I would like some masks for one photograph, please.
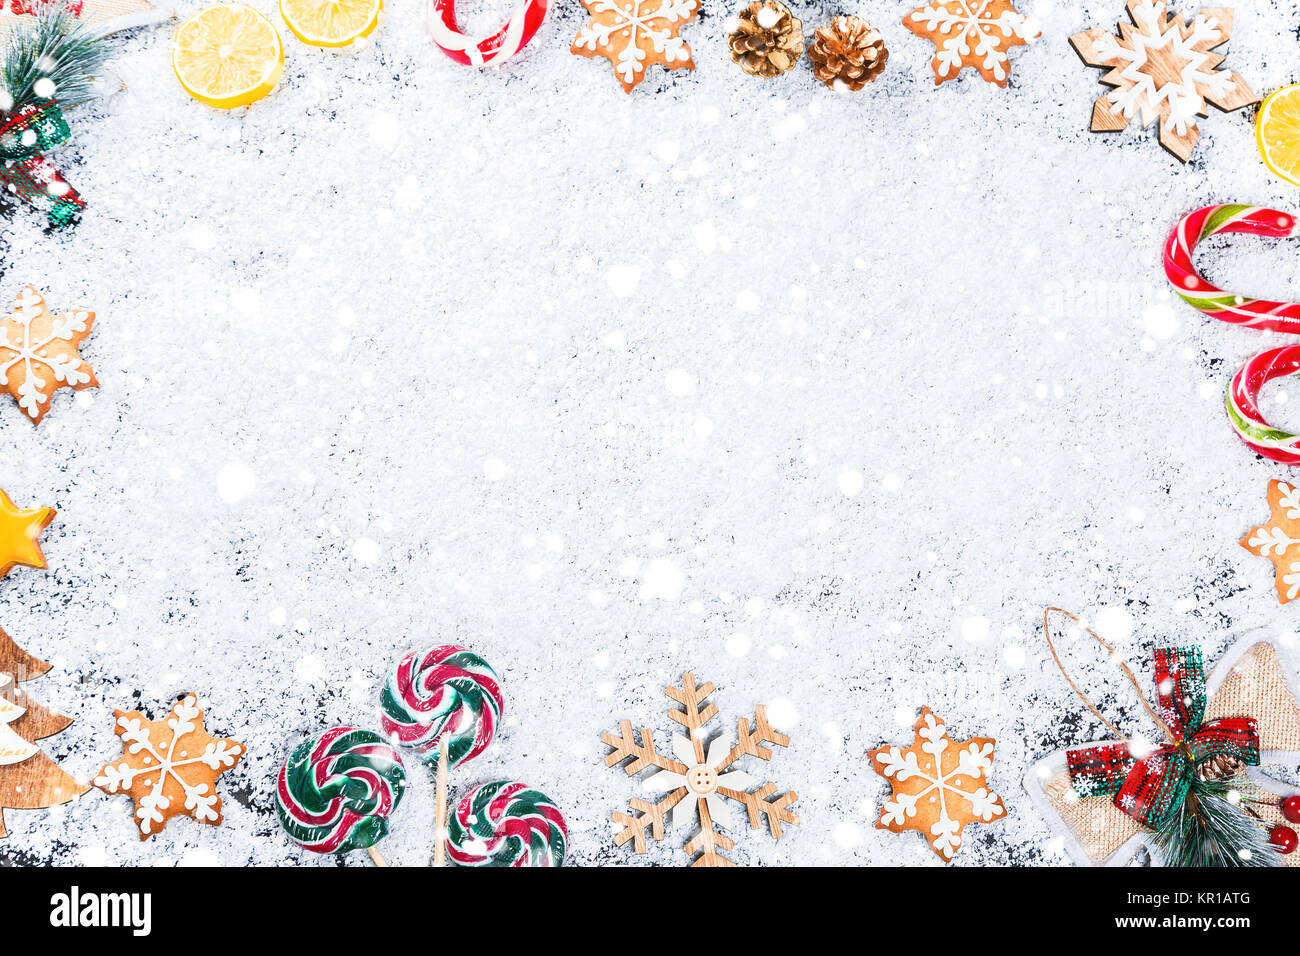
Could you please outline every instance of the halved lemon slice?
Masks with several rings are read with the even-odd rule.
[[[178,28],[173,43],[173,68],[182,86],[196,100],[217,108],[230,109],[250,104],[269,94],[280,80],[284,62],[283,48],[278,32],[266,17],[245,4],[232,3],[209,7],[188,19]]]
[[[1266,98],[1259,110],[1256,125],[1256,133],[1259,150],[1265,163],[1273,173],[1295,185],[1300,185],[1300,84],[1294,84],[1278,90]]]
[[[293,34],[305,44],[322,47],[343,47],[370,35],[378,26],[382,11],[382,0],[280,0],[280,11],[285,22]]]

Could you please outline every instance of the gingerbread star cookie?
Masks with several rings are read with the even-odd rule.
[[[987,776],[992,770],[995,740],[977,737],[957,745],[948,737],[945,726],[929,709],[923,707],[915,727],[916,739],[911,747],[886,746],[868,753],[875,770],[891,783],[893,792],[882,808],[876,827],[896,832],[915,830],[925,835],[936,853],[946,862],[951,861],[961,844],[961,832],[967,824],[976,820],[988,822],[1004,817],[1006,812],[999,796],[987,787]]]
[[[49,508],[19,509],[4,491],[0,488],[0,578],[4,577],[16,564],[44,570],[47,564],[38,540],[39,536],[53,520],[57,513],[55,509]]]
[[[955,78],[963,68],[974,68],[987,82],[1006,88],[1009,76],[1009,51],[1039,36],[1040,31],[1035,22],[1017,12],[1009,0],[933,0],[904,16],[903,25],[916,35],[930,40],[937,47],[931,63],[936,85]]]
[[[695,69],[690,48],[677,34],[678,30],[697,16],[700,0],[581,0],[589,15],[589,20],[581,29],[571,47],[571,53],[589,58],[604,57],[610,61],[623,88],[628,93],[644,79],[648,65],[659,64],[668,69]]]
[[[1252,528],[1240,541],[1240,545],[1255,554],[1269,559],[1275,567],[1275,589],[1281,604],[1289,603],[1300,596],[1300,489],[1290,483],[1274,479],[1269,482],[1267,498],[1271,513],[1268,523]]]
[[[76,310],[63,314],[52,314],[46,307],[44,298],[28,285],[18,296],[13,312],[0,320],[0,388],[9,392],[34,424],[38,424],[50,408],[53,392],[59,388],[70,387],[78,390],[98,386],[92,367],[78,355],[79,344],[90,334],[95,318],[94,312]]]
[[[139,712],[115,711],[115,733],[122,739],[124,752],[121,762],[106,764],[95,778],[94,785],[108,794],[128,793],[136,804],[135,818],[142,840],[162,830],[169,818],[184,814],[203,824],[221,825],[221,800],[214,791],[218,776],[235,766],[246,749],[234,740],[213,738],[205,731],[202,712],[194,695],[188,695],[174,705],[166,721],[149,721]]]

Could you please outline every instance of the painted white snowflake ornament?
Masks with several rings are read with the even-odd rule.
[[[136,821],[142,840],[161,831],[170,817],[184,814],[203,824],[221,825],[221,799],[216,793],[216,781],[220,774],[236,766],[246,749],[234,740],[211,737],[203,727],[203,712],[192,694],[175,703],[166,721],[148,721],[141,713],[115,711],[115,733],[123,740],[123,760],[105,765],[94,780],[94,785],[109,794],[122,792],[130,794],[136,806]]]
[[[1144,128],[1160,117],[1159,138],[1160,144],[1183,162],[1188,161],[1200,135],[1198,117],[1208,117],[1207,102],[1224,111],[1236,110],[1260,100],[1238,73],[1218,69],[1225,56],[1212,51],[1230,39],[1234,12],[1228,8],[1207,8],[1196,13],[1188,23],[1182,13],[1169,15],[1165,0],[1128,0],[1127,8],[1132,24],[1119,22],[1117,35],[1102,27],[1072,35],[1069,42],[1086,64],[1107,69],[1100,82],[1114,88],[1095,100],[1091,125],[1093,132],[1112,132],[1124,129],[1135,116]]]
[[[698,819],[699,832],[684,846],[693,866],[714,867],[735,866],[724,854],[734,848],[735,842],[715,827],[734,831],[739,824],[733,804],[743,806],[749,826],[756,829],[766,823],[774,839],[783,835],[783,823],[797,825],[800,818],[788,808],[798,799],[793,791],[769,800],[778,788],[775,783],[762,784],[736,765],[746,755],[769,761],[773,753],[766,744],[788,746],[789,738],[769,726],[764,706],[757,706],[751,731],[749,718],[738,720],[738,742],[733,746],[724,735],[706,742],[705,725],[717,715],[717,706],[705,702],[715,689],[711,682],[697,687],[692,673],[685,673],[681,687],[668,687],[664,693],[682,708],[669,710],[669,717],[688,730],[688,736],[674,733],[671,758],[657,752],[650,728],[641,730],[639,744],[631,721],[623,720],[617,733],[605,733],[601,740],[613,750],[605,756],[607,766],[623,765],[629,777],[653,766],[659,770],[644,780],[645,790],[664,795],[655,802],[632,798],[629,813],[614,812],[614,844],[621,846],[632,840],[635,853],[647,852],[647,834],[657,841],[665,837],[665,823],[674,827],[690,826]]]
[[[98,386],[92,367],[78,355],[79,344],[91,333],[96,314],[85,310],[76,310],[63,314],[52,314],[46,306],[44,298],[28,285],[19,295],[11,314],[0,319],[0,388],[9,392],[34,424],[38,425],[51,406],[53,391],[67,386],[78,390]]]
[[[916,738],[912,747],[885,746],[868,754],[876,771],[890,782],[893,791],[882,807],[876,827],[896,832],[915,830],[925,835],[934,851],[946,862],[951,861],[961,845],[961,834],[966,824],[974,821],[991,822],[1005,816],[1006,811],[999,796],[988,788],[988,778],[992,770],[995,740],[988,738],[976,738],[957,744],[948,737],[945,725],[927,708],[923,708],[915,726]]]
[[[937,47],[931,63],[936,85],[955,78],[966,66],[977,70],[986,81],[1003,88],[1007,87],[1010,66],[1009,51],[1016,46],[1024,45],[1041,34],[1036,22],[1018,13],[1009,0],[933,0],[904,16],[903,25],[916,35],[929,39]]]

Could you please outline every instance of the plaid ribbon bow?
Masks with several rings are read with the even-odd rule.
[[[68,140],[71,132],[56,102],[51,99],[39,105],[27,105],[4,117],[0,124],[0,183],[6,190],[46,213],[51,224],[55,226],[66,225],[85,205],[84,201],[44,156],[42,151]]]
[[[1067,767],[1075,792],[1081,796],[1113,795],[1115,805],[1146,827],[1158,830],[1183,802],[1198,767],[1205,760],[1221,755],[1255,767],[1260,763],[1257,721],[1250,717],[1224,718],[1202,723],[1206,704],[1206,691],[1201,650],[1197,648],[1158,648],[1154,655],[1158,709],[1177,739],[1175,743],[1163,745],[1139,759],[1132,755],[1129,744],[1121,742],[1067,752]]]

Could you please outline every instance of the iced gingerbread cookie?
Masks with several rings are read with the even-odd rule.
[[[54,390],[67,387],[79,390],[98,386],[92,367],[78,355],[79,344],[90,334],[96,314],[85,310],[75,310],[62,314],[51,314],[42,296],[29,285],[19,295],[12,313],[0,320],[0,386],[14,397],[20,408],[34,424],[39,424],[50,408]]]
[[[610,61],[624,90],[629,93],[645,78],[647,66],[658,64],[668,69],[695,69],[690,48],[677,34],[680,28],[695,18],[699,10],[699,0],[581,0],[589,13],[589,20],[582,28],[571,46],[571,53],[589,58],[604,57]]]
[[[136,805],[135,818],[142,840],[162,831],[168,820],[182,814],[204,824],[221,825],[221,799],[216,793],[216,778],[236,765],[246,749],[234,740],[211,737],[204,728],[203,712],[194,695],[188,695],[174,705],[166,721],[149,721],[139,712],[115,711],[115,733],[123,740],[123,760],[103,766],[93,784],[108,794],[128,793]]]
[[[961,844],[961,832],[967,824],[976,821],[989,822],[1004,817],[1006,812],[999,796],[987,787],[987,776],[992,769],[995,740],[977,737],[957,745],[949,737],[944,724],[926,707],[914,727],[917,737],[911,747],[886,746],[868,753],[875,771],[890,781],[893,791],[883,806],[876,827],[896,832],[915,830],[926,836],[935,852],[946,862],[951,861]]]

